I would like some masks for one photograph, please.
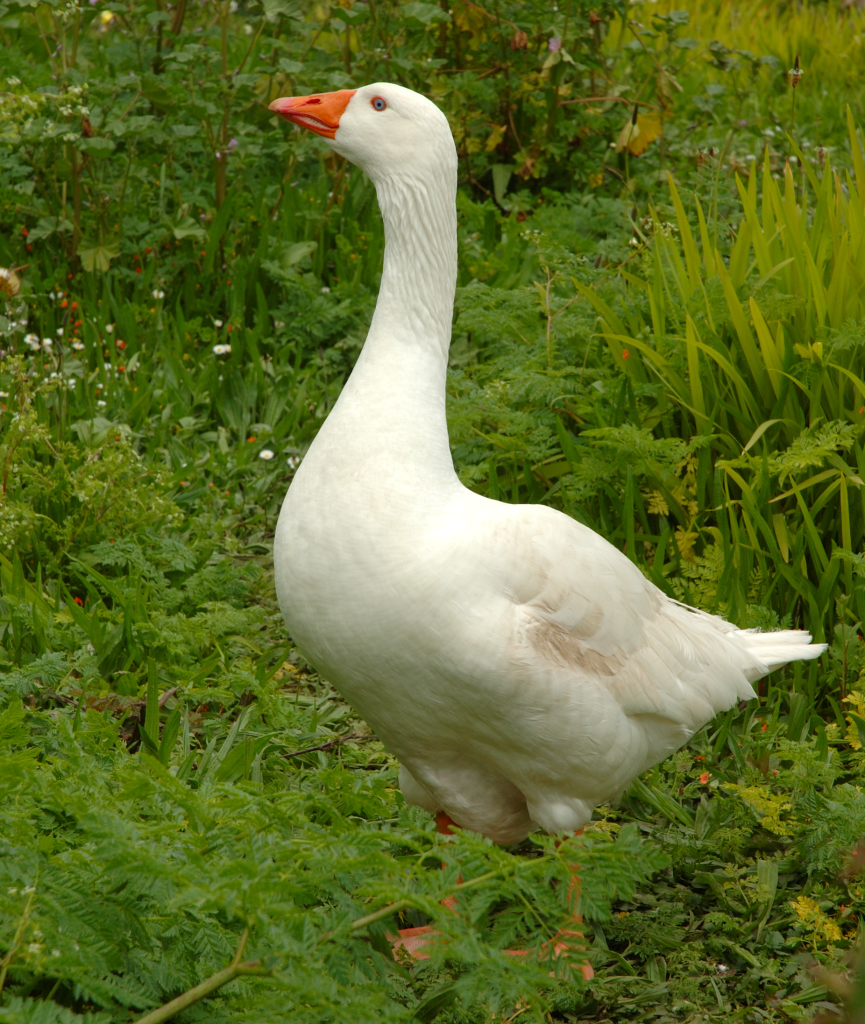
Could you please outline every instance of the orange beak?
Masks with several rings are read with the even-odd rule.
[[[288,97],[277,99],[271,103],[269,109],[278,115],[293,123],[306,128],[324,137],[333,139],[339,126],[340,119],[356,90],[342,90],[334,92],[303,97]]]

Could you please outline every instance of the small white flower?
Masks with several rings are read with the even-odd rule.
[[[28,946],[28,952],[32,955],[38,955],[43,948],[41,944],[37,943],[30,943]]]
[[[219,319],[216,319],[213,321],[216,328],[221,328],[223,325],[223,321]]]
[[[56,949],[52,949],[51,954],[52,957],[58,957],[62,956],[60,950],[55,948]]]
[[[321,293],[324,294],[329,294],[331,290],[328,286],[323,286],[321,289]]]
[[[73,350],[77,351],[81,351],[85,349],[84,343],[78,340],[74,340],[72,344]]]
[[[281,329],[285,326],[284,322],[279,320],[275,320],[274,325],[277,329]]]
[[[43,338],[41,343],[41,347],[45,350],[50,350],[53,345],[53,340],[50,338]]]
[[[253,26],[247,23],[243,27],[244,34],[251,35],[253,32]]]
[[[19,891],[17,887],[11,887],[7,889],[7,894],[12,896],[17,895]]]
[[[7,77],[6,81],[9,86],[14,87],[20,85],[22,81],[15,76]]]
[[[152,297],[157,300],[161,300],[164,296],[164,291],[159,289],[154,289],[152,292]]]
[[[5,391],[0,391],[0,398],[4,398],[9,397],[9,393]]]
[[[218,344],[213,346],[213,353],[218,356],[230,354],[231,352],[231,344]]]
[[[105,325],[105,329],[106,333],[110,334],[114,332],[115,326],[113,323],[110,323]]]
[[[101,400],[97,400],[97,405],[100,407],[106,407],[107,404],[106,401],[99,399]]]
[[[33,333],[28,333],[23,340],[31,349],[36,350],[40,349],[41,343],[39,337]]]
[[[259,458],[260,458],[266,461],[269,461],[274,458],[274,452],[269,449],[262,449],[259,453]]]
[[[56,329],[56,333],[60,336],[64,335],[64,330],[62,327]]]
[[[287,461],[289,468],[293,470],[299,466],[301,460],[299,456],[290,456]]]

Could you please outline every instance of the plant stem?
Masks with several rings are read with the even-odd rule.
[[[350,930],[354,932],[378,921],[389,917],[398,912],[411,906],[411,899],[403,898],[376,911],[357,919],[351,923]],[[465,882],[460,883],[455,886],[454,894],[460,892],[477,887],[501,875],[507,869],[500,869],[489,872]]]
[[[4,987],[9,966],[22,945],[24,933],[30,918],[30,913],[35,893],[35,889],[29,893],[11,945],[6,955],[0,962],[0,994]]]
[[[249,929],[245,928],[231,964],[196,986],[138,1020],[134,1024],[161,1024],[231,981],[240,976],[266,976],[271,973],[257,961],[241,963],[240,959],[249,937]]]

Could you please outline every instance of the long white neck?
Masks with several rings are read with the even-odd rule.
[[[319,437],[331,453],[328,458],[346,457],[356,469],[359,458],[367,467],[374,458],[379,479],[392,478],[420,495],[426,484],[438,491],[457,482],[449,446],[446,416],[446,376],[457,268],[456,219],[456,160],[451,173],[449,163],[439,175],[427,172],[420,178],[388,176],[375,182],[385,225],[385,256],[380,292],[373,319],[360,357]]]
[[[385,252],[380,294],[366,344],[367,348],[395,344],[431,348],[446,365],[450,341],[457,268],[456,180],[449,166],[434,176],[427,172],[421,179],[408,174],[387,176],[375,183],[385,228]]]

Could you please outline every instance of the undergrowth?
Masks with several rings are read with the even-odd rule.
[[[0,1024],[157,1021],[617,1021],[833,1021],[858,999],[847,973],[862,940],[865,728],[864,414],[865,157],[860,139],[861,14],[820,8],[630,7],[627,21],[612,8],[351,3],[304,12],[289,5],[32,7],[0,2],[0,32],[16,63],[1,100],[3,227],[0,404]],[[454,460],[465,484],[493,498],[550,503],[600,531],[670,595],[755,627],[802,626],[830,644],[826,657],[764,679],[759,700],[723,715],[563,846],[540,834],[506,851],[467,834],[441,839],[428,816],[402,805],[394,760],[286,638],[272,590],[271,538],[285,490],[360,351],[374,304],[384,239],[370,184],[336,160],[270,126],[262,105],[273,93],[357,85],[355,78],[391,77],[432,93],[450,116],[461,154],[460,273],[448,390]],[[424,962],[392,957],[388,934],[432,921],[439,933]],[[550,960],[550,941],[562,929],[580,932],[566,957]],[[794,99],[790,75],[797,53],[805,73]]]

